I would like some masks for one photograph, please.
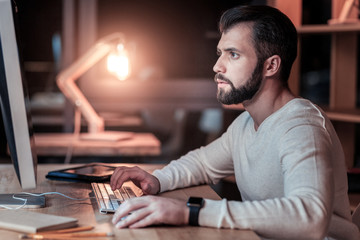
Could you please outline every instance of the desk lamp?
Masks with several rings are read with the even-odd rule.
[[[116,76],[120,80],[125,80],[130,74],[130,65],[128,57],[128,52],[125,48],[124,41],[124,35],[120,33],[114,33],[101,39],[83,55],[76,61],[67,68],[59,73],[57,76],[57,84],[62,92],[76,107],[84,117],[88,125],[88,134],[86,134],[86,138],[95,140],[99,139],[106,140],[119,140],[119,138],[129,137],[130,132],[104,132],[104,120],[95,110],[81,91],[75,82],[77,79],[103,58],[108,57],[107,59],[108,71]]]
[[[340,13],[339,18],[330,19],[328,22],[328,24],[332,25],[337,24],[344,24],[355,23],[359,23],[359,19],[357,18],[349,18],[351,11],[354,7],[358,8],[359,1],[360,0],[346,0]],[[358,3],[356,3],[357,1]]]

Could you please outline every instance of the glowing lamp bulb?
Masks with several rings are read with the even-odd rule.
[[[123,45],[119,44],[117,48],[117,52],[115,53],[110,54],[107,59],[107,67],[109,72],[113,74],[120,80],[125,80],[130,74],[130,65],[128,57]]]

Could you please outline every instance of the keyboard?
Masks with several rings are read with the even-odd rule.
[[[137,196],[134,191],[130,186],[123,185],[120,189],[116,189],[115,191],[112,191],[110,184],[106,183],[97,183],[93,182],[92,184],[91,182],[92,187],[98,206],[100,213],[114,213],[118,207],[119,207],[122,202],[130,198],[137,197]]]

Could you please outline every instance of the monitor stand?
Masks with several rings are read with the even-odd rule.
[[[0,194],[0,208],[4,208],[5,207],[13,209],[21,206],[24,205],[22,208],[40,208],[45,207],[45,196],[32,196],[27,194],[21,193],[10,193],[8,194]],[[27,199],[27,201],[25,205],[24,204],[24,200],[20,200],[23,199]],[[22,198],[20,199],[15,199],[17,198]]]

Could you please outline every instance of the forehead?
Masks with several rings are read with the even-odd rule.
[[[252,31],[252,27],[251,29],[252,24],[248,23],[240,23],[223,32],[220,40],[218,44],[218,48],[222,49],[223,48],[227,48],[231,47],[235,48],[244,47],[250,48],[249,47],[253,48]]]

